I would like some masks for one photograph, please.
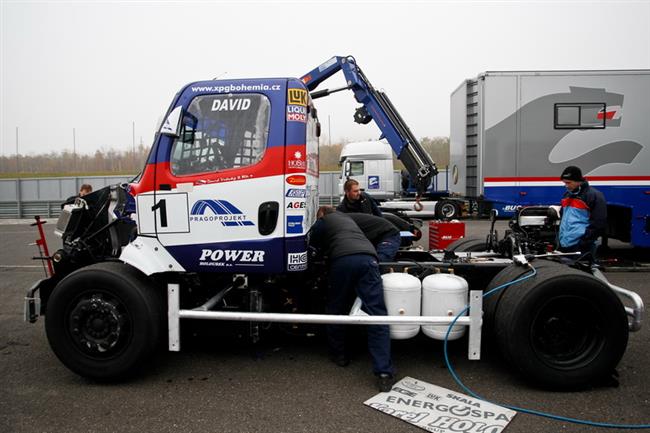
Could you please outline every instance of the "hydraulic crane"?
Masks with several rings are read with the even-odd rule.
[[[326,96],[344,90],[352,90],[357,101],[363,105],[356,110],[354,116],[355,123],[366,124],[373,120],[383,133],[380,138],[385,138],[388,142],[409,173],[418,192],[418,197],[426,190],[432,179],[438,172],[437,168],[434,162],[418,141],[385,93],[373,87],[352,56],[335,56],[303,76],[301,80],[310,92],[312,99]],[[347,86],[331,90],[327,89],[314,91],[321,83],[340,70],[344,73]]]

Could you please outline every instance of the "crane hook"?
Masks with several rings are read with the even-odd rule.
[[[418,212],[423,210],[423,205],[420,201],[421,197],[420,195],[416,195],[414,206],[413,205],[414,210]]]

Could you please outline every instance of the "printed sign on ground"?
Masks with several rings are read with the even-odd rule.
[[[515,416],[516,412],[505,408],[409,377],[405,377],[394,385],[391,391],[386,393],[380,393],[363,403],[368,406],[385,413],[415,425],[429,432],[442,433],[500,433]]]

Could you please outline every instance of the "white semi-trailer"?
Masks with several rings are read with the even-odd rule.
[[[590,183],[603,192],[608,203],[609,236],[642,247],[650,247],[650,123],[647,116],[650,111],[650,70],[610,70],[606,71],[520,71],[486,72],[464,82],[451,94],[450,175],[449,189],[452,194],[481,200],[486,210],[493,208],[506,215],[511,214],[518,205],[558,204],[564,189],[558,176],[567,165],[579,166]]]

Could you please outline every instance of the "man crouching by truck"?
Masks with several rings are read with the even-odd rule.
[[[387,310],[385,305],[382,282],[377,260],[377,254],[374,247],[351,218],[329,207],[322,206],[317,213],[317,220],[311,228],[310,245],[326,257],[328,264],[328,275],[329,283],[326,310],[328,314],[343,315],[348,313],[354,293],[361,299],[363,310],[370,315],[387,316]],[[372,358],[373,372],[377,378],[378,389],[382,392],[388,392],[394,383],[390,346],[389,325],[371,325],[367,327],[368,339],[368,347]],[[327,335],[332,361],[342,367],[349,364],[349,359],[345,344],[345,327],[341,325],[327,325]]]

